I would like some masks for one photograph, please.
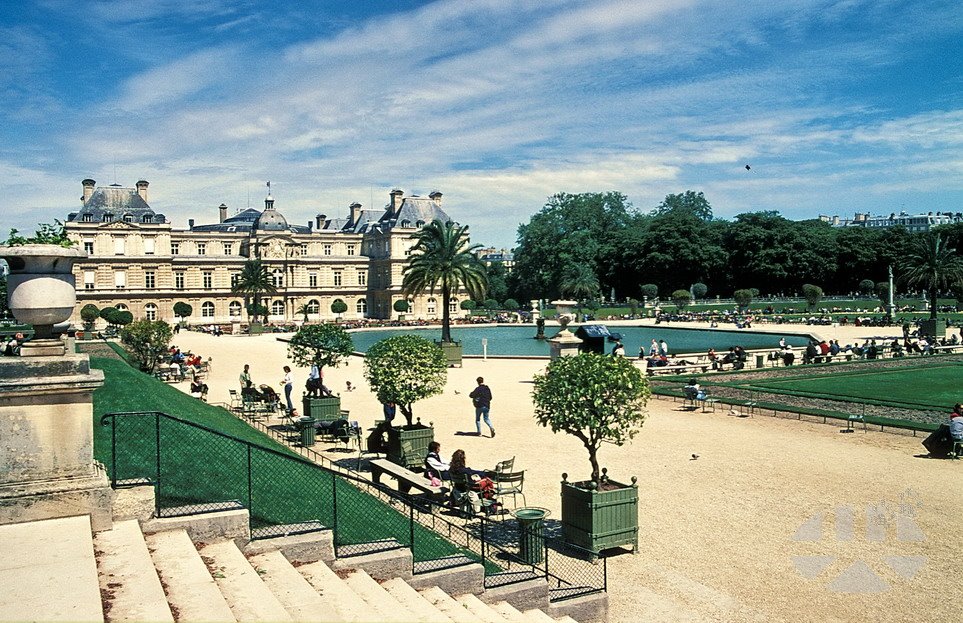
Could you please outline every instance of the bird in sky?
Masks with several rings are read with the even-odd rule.
[[[746,164],[745,167],[746,171],[751,170],[751,166],[748,164]]]

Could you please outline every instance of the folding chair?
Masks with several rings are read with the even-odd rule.
[[[513,458],[498,462],[493,470],[495,474],[511,472],[513,468],[515,457],[511,457]]]
[[[242,410],[243,406],[243,402],[241,397],[238,391],[233,389],[229,389],[230,402],[229,406],[231,411],[238,411]]]
[[[517,508],[516,496],[520,495],[523,500],[523,506],[527,505],[523,491],[524,481],[524,470],[517,472],[504,472],[495,474],[495,498],[502,501],[503,497],[511,495],[513,499],[513,507]]]

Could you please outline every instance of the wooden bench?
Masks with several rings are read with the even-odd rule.
[[[375,484],[379,484],[382,473],[398,481],[399,492],[408,493],[412,487],[427,494],[439,496],[445,493],[444,487],[431,485],[429,480],[422,475],[411,471],[386,459],[375,459],[370,461],[372,480]]]
[[[654,376],[655,374],[668,373],[673,372],[671,373],[681,374],[688,371],[694,373],[700,371],[706,373],[710,366],[709,364],[690,364],[688,365],[652,366],[646,367],[646,372],[648,376]]]

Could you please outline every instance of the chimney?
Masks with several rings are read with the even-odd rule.
[[[83,191],[82,202],[86,203],[90,198],[94,191],[96,184],[95,180],[87,178],[82,181]]]
[[[309,230],[309,232],[312,231],[314,223],[312,223],[314,222],[309,220],[307,223],[307,226]]]
[[[362,204],[355,202],[349,206],[350,212],[350,220],[353,225],[357,225],[359,221],[361,214],[362,208]]]
[[[189,230],[193,230],[193,229],[195,225],[195,221],[194,219],[190,219],[188,220]]]
[[[837,226],[839,225],[840,221],[840,219],[838,215],[834,215],[832,218],[832,225]]]
[[[442,199],[443,195],[440,191],[434,190],[428,195],[430,199],[434,201],[440,205],[442,203]]]
[[[319,230],[323,229],[326,222],[326,215],[322,214],[317,214],[315,218],[316,228]]]
[[[390,209],[391,213],[396,215],[400,209],[403,199],[403,191],[396,188],[389,192],[390,198]]]
[[[227,218],[228,207],[223,202],[219,207],[219,222],[223,224]]]
[[[140,180],[136,182],[136,186],[137,192],[146,203],[148,199],[147,191],[149,184],[146,180]]]

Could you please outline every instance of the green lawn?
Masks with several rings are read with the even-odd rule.
[[[160,471],[159,499],[164,507],[236,500],[251,511],[254,528],[315,520],[330,528],[337,523],[337,542],[343,545],[393,538],[406,545],[411,539],[408,517],[382,501],[363,492],[346,481],[300,459],[293,451],[244,423],[224,409],[200,401],[137,370],[120,359],[91,356],[91,365],[105,372],[105,384],[94,392],[94,449],[96,458],[105,464],[111,474],[116,470],[118,479],[152,478]],[[416,560],[429,560],[460,553],[469,555],[434,533],[415,524]],[[234,437],[230,439],[171,420],[146,416],[114,418],[117,429],[117,454],[115,462],[111,445],[111,426],[100,426],[101,416],[107,412],[160,411]],[[156,449],[159,426],[161,449],[159,462]],[[333,503],[333,488],[337,487],[337,517]],[[249,483],[247,476],[250,462],[252,478]],[[256,444],[250,450],[242,441]]]

